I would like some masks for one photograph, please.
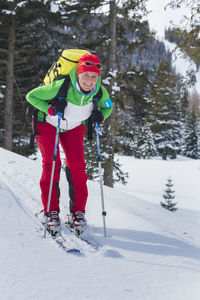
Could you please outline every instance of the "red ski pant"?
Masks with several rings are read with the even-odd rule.
[[[85,125],[80,125],[73,129],[59,134],[59,141],[57,150],[54,174],[50,207],[50,211],[59,211],[59,198],[60,194],[59,185],[61,162],[60,157],[59,144],[61,145],[65,155],[66,163],[66,174],[69,185],[69,191],[70,201],[69,206],[70,212],[83,211],[84,213],[87,200],[88,192],[86,184],[88,177],[85,171],[86,164],[84,158],[84,136],[86,132]],[[49,190],[52,167],[53,161],[52,162],[55,144],[56,128],[50,124],[37,121],[37,129],[38,135],[35,137],[42,156],[42,174],[40,182],[41,192],[41,197],[44,208],[44,213],[46,213],[47,207]]]

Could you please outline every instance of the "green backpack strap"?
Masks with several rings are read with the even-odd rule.
[[[102,97],[102,89],[101,86],[98,92],[93,98],[93,111],[99,110],[98,109],[98,102]],[[90,116],[88,119],[88,140],[92,140],[93,138],[93,126],[94,128],[93,124],[94,125]]]

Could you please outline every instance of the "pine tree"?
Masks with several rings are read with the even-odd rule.
[[[108,91],[111,97],[115,98],[116,89],[115,91],[114,87],[116,84],[117,65],[116,62],[117,52],[116,54],[117,49],[116,47],[117,43],[116,36],[116,28],[117,20],[116,22],[117,14],[117,9],[116,5],[115,0],[111,0],[109,4],[109,24],[108,29],[109,27],[108,36],[110,41],[109,44],[109,48],[107,49],[108,57],[107,67],[108,73],[110,77],[110,84],[108,87]],[[114,150],[113,146],[114,138],[114,125],[116,120],[115,109],[115,105],[113,105],[112,117],[107,120],[104,127],[104,151],[106,151],[106,155],[104,161],[104,183],[108,186],[113,187],[114,181]]]
[[[0,18],[1,24],[1,41],[4,42],[0,51],[2,55],[1,63],[3,60],[3,55],[7,55],[7,61],[2,65],[7,67],[7,72],[3,73],[6,78],[5,83],[6,90],[5,88],[4,118],[4,126],[3,144],[6,149],[12,150],[12,128],[13,106],[14,84],[14,62],[15,40],[16,14],[15,7],[18,3],[18,1],[10,2],[3,1],[1,4]],[[6,30],[9,32],[7,37]],[[6,71],[5,67],[2,69]]]
[[[200,98],[197,94],[193,93],[189,98],[189,105],[187,111],[185,126],[184,139],[184,146],[183,155],[191,158],[196,159],[200,158],[200,110],[199,106],[200,102]]]
[[[142,126],[139,126],[137,130],[135,131],[134,142],[134,156],[137,158],[148,158],[148,159],[153,156],[156,156],[156,148],[154,142],[153,135],[150,128],[150,124],[146,123]]]
[[[146,9],[144,5],[145,1],[124,1],[120,3],[116,1],[113,0],[109,1],[110,7],[108,27],[109,30],[105,31],[109,40],[106,44],[107,53],[108,53],[107,67],[108,75],[107,79],[109,92],[114,103],[114,110],[111,119],[106,124],[104,141],[104,152],[108,153],[108,158],[106,161],[106,167],[104,175],[107,179],[108,185],[112,187],[113,176],[111,176],[112,168],[114,160],[113,149],[116,142],[114,138],[121,129],[120,127],[122,114],[119,108],[119,104],[122,103],[123,99],[128,102],[124,93],[124,92],[119,85],[119,76],[124,77],[124,81],[128,80],[125,77],[127,74],[126,68],[131,65],[131,57],[136,50],[139,52],[140,47],[144,44],[145,37],[148,36],[149,32],[140,30],[142,28],[146,28],[141,19],[146,13]],[[109,143],[107,143],[107,134],[109,137]],[[126,128],[126,132],[128,132],[130,128]]]
[[[119,120],[116,115],[116,106],[117,100],[122,98],[123,92],[120,95],[119,83],[119,70],[123,73],[129,62],[128,55],[133,55],[136,48],[142,48],[143,39],[146,35],[146,30],[138,30],[145,27],[141,21],[146,12],[144,4],[146,0],[138,1],[127,1],[120,2],[112,0],[110,1],[92,1],[80,0],[78,1],[65,1],[61,2],[60,6],[62,10],[62,16],[66,18],[66,24],[73,33],[74,37],[73,45],[77,48],[85,48],[97,54],[103,64],[103,83],[106,87],[114,104],[114,109],[111,117],[107,119],[103,127],[103,132],[101,139],[102,152],[106,154],[103,159],[102,165],[104,168],[104,183],[112,188],[114,181],[114,163],[115,137],[117,134]],[[109,10],[105,13],[102,8],[108,3]]]
[[[180,81],[179,77],[173,73],[170,64],[168,60],[162,61],[157,71],[156,75],[151,88],[150,98],[152,107],[149,113],[148,119],[151,124],[151,131],[153,132],[155,145],[158,152],[162,157],[163,159],[172,158],[176,158],[177,154],[181,153],[182,137],[182,129],[183,125],[182,112],[180,97],[181,92],[179,87]]]
[[[185,133],[185,148],[183,154],[185,156],[190,158],[197,159],[200,157],[199,154],[198,144],[199,128],[199,124],[195,113],[194,111],[192,112],[188,112],[188,115],[186,120]]]
[[[189,56],[193,61],[196,65],[196,71],[192,66],[190,72],[188,72],[188,80],[191,85],[194,85],[196,82],[196,75],[199,70],[200,64],[200,51],[199,53],[200,39],[199,33],[200,27],[199,23],[200,11],[200,7],[199,0],[187,1],[189,0],[171,0],[168,5],[174,9],[178,9],[182,7],[186,8],[187,14],[183,16],[179,23],[176,27],[174,27],[169,31],[168,35],[169,39],[174,39],[178,47],[185,56]]]
[[[171,42],[175,42],[178,48],[180,48],[183,54],[190,57],[190,58],[197,66],[197,70],[199,70],[200,62],[200,58],[199,47],[200,43],[199,34],[200,26],[196,26],[198,27],[192,29],[188,32],[186,29],[176,28],[169,28],[166,32],[165,34],[167,39]]]
[[[165,200],[164,202],[160,202],[160,203],[162,207],[171,211],[175,211],[178,209],[175,207],[177,203],[172,201],[175,199],[175,194],[174,196],[175,191],[172,189],[173,187],[172,179],[170,178],[167,179],[167,180],[165,192],[163,195],[164,200]]]
[[[8,79],[3,81],[5,86],[3,90],[3,95],[1,104],[3,109],[1,111],[2,116],[5,120],[3,127],[4,129],[4,148],[25,154],[24,153],[24,144],[27,144],[27,127],[31,122],[30,105],[26,102],[25,97],[26,93],[41,83],[43,77],[49,67],[48,60],[57,47],[60,44],[58,40],[60,33],[55,27],[59,22],[59,13],[53,13],[51,10],[51,1],[28,0],[24,1],[14,0],[16,1],[5,1],[1,2],[1,9],[0,16],[1,20],[0,39],[4,42],[0,48],[0,60],[3,67],[0,72],[0,77]],[[4,90],[8,91],[5,94]],[[7,32],[10,33],[8,37]]]

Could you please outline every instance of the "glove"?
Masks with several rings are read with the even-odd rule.
[[[57,99],[59,100],[56,100],[55,104],[50,106],[50,108],[48,110],[48,114],[54,116],[58,114],[58,113],[62,113],[64,116],[64,110],[67,104],[67,102],[66,101],[62,99]]]
[[[94,122],[102,123],[104,119],[104,117],[102,113],[98,110],[94,110],[91,115],[90,117],[92,122],[93,122],[96,123]]]

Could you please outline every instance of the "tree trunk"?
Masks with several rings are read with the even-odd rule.
[[[110,44],[108,56],[108,64],[109,70],[114,70],[116,67],[116,7],[115,0],[111,0],[110,3],[109,24],[109,32]]]
[[[12,151],[12,124],[13,104],[13,99],[14,79],[14,58],[15,38],[15,21],[13,17],[10,27],[9,35],[8,40],[8,68],[6,82],[6,93],[5,102],[4,123],[4,141],[3,145],[5,149]]]
[[[113,187],[114,180],[113,176],[114,158],[113,142],[114,140],[114,129],[115,111],[113,106],[113,111],[111,117],[108,118],[105,123],[106,144],[106,148],[108,152],[109,156],[106,160],[104,167],[104,184],[110,187]],[[109,28],[109,32],[110,44],[108,56],[108,71],[112,71],[116,69],[116,5],[114,0],[110,0],[110,8],[109,21],[110,19]],[[110,82],[110,86],[108,89],[111,99],[112,97],[112,87],[114,82],[114,78],[111,76],[112,78]]]

